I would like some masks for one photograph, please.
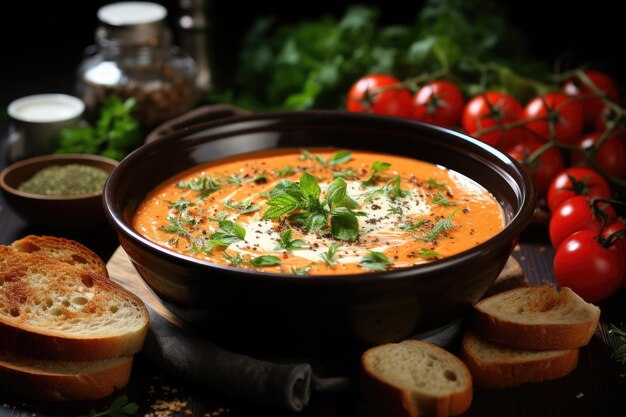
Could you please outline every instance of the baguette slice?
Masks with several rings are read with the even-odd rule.
[[[148,330],[149,317],[146,307],[139,298],[119,285],[99,275],[81,271],[65,263],[39,253],[21,253],[6,247],[0,247],[0,350],[39,359],[70,360],[77,361],[105,359],[122,356],[130,356],[141,350]]]
[[[381,414],[397,417],[428,415],[434,415],[439,417],[460,415],[469,408],[472,400],[472,378],[466,366],[453,354],[431,343],[415,340],[408,340],[398,343],[390,343],[371,348],[364,352],[361,359],[362,373],[361,386],[364,399],[371,402]]]
[[[94,400],[110,395],[117,389],[124,388],[128,383],[132,369],[133,357],[124,357],[85,362],[77,361],[41,361],[0,354],[0,391],[28,400],[43,401]]]
[[[17,251],[31,253],[35,252],[45,254],[59,260],[67,263],[75,267],[88,272],[93,272],[108,278],[108,272],[104,261],[95,253],[90,249],[79,243],[73,240],[51,236],[43,236],[29,235],[12,243],[11,247]]]
[[[476,335],[486,340],[522,349],[548,350],[559,349],[574,349],[588,344],[598,324],[600,316],[600,308],[585,301],[569,288],[565,287],[558,291],[554,288],[546,286],[529,286],[514,289],[488,297],[475,304],[473,326]]]
[[[540,382],[559,378],[568,374],[576,368],[580,349],[556,350],[523,350],[489,342],[479,338],[469,330],[464,336],[461,348],[460,356],[471,372],[475,385],[484,388],[504,388],[517,386],[530,382]]]

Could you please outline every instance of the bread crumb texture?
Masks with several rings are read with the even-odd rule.
[[[105,337],[141,329],[146,323],[146,314],[141,301],[122,288],[97,275],[79,271],[68,265],[43,255],[16,252],[5,248],[0,248],[0,321],[14,326],[33,331],[44,331],[49,334],[71,335],[77,337]]]
[[[382,380],[390,384],[410,390],[416,389],[429,395],[448,394],[452,391],[465,389],[469,381],[468,374],[460,369],[456,360],[451,360],[452,354],[439,348],[424,347],[414,343],[401,342],[401,343],[385,345],[371,350],[365,357],[364,362],[365,367],[375,374]]]
[[[485,299],[476,306],[483,311],[492,314],[497,313],[515,322],[531,324],[536,323],[568,323],[587,320],[589,316],[589,309],[594,307],[577,299],[581,298],[568,288],[563,288],[557,292],[554,288],[546,287],[522,287],[515,290],[502,293],[496,297]]]

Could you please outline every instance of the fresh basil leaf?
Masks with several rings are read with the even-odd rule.
[[[278,245],[275,248],[275,250],[284,250],[290,252],[294,250],[306,248],[307,246],[306,242],[300,239],[291,239],[292,235],[292,229],[287,229],[282,232],[278,241]]]
[[[363,257],[360,262],[359,265],[364,268],[369,270],[378,271],[385,271],[392,262],[388,258],[387,256],[380,252],[371,251]]]
[[[344,207],[336,207],[331,212],[331,233],[335,239],[353,242],[358,237],[359,229],[358,219],[352,211]]]
[[[330,184],[326,192],[326,198],[329,203],[332,206],[336,205],[341,202],[346,198],[347,194],[347,185],[345,181],[341,178],[337,178]]]
[[[227,220],[219,220],[218,223],[220,228],[226,235],[230,235],[240,240],[245,240],[246,231],[244,227],[234,222]]]
[[[279,195],[266,202],[266,205],[270,206],[263,215],[263,219],[267,219],[276,218],[291,212],[299,208],[301,203],[296,198],[289,194],[279,194]]]
[[[343,150],[339,151],[332,155],[332,156],[328,162],[329,167],[330,166],[334,166],[342,164],[349,161],[352,157],[352,151]]]
[[[255,267],[260,267],[273,266],[281,264],[281,259],[275,256],[271,255],[263,255],[265,256],[261,256],[251,259],[253,260],[248,261],[248,264]]]
[[[302,194],[300,188],[298,184],[292,181],[286,180],[281,180],[269,193],[269,197],[272,198],[276,197],[282,194],[287,194],[292,196],[298,200],[302,198]]]
[[[313,197],[317,199],[321,193],[321,189],[319,185],[316,177],[306,172],[304,172],[300,179],[300,191],[305,198]]]
[[[278,171],[277,176],[280,177],[287,176],[292,174],[296,172],[295,171],[289,164]]]

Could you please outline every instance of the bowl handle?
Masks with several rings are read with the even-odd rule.
[[[239,115],[250,114],[251,112],[242,108],[227,104],[215,104],[213,105],[203,105],[168,121],[160,125],[150,132],[145,139],[145,143],[149,143],[160,138],[188,127],[200,123],[207,122]]]

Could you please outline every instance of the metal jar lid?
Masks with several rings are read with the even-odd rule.
[[[167,31],[165,23],[167,15],[167,9],[160,4],[149,2],[119,2],[106,5],[100,8],[96,14],[101,25],[96,31],[96,37],[99,43],[104,44],[111,42],[121,45],[158,44]]]

